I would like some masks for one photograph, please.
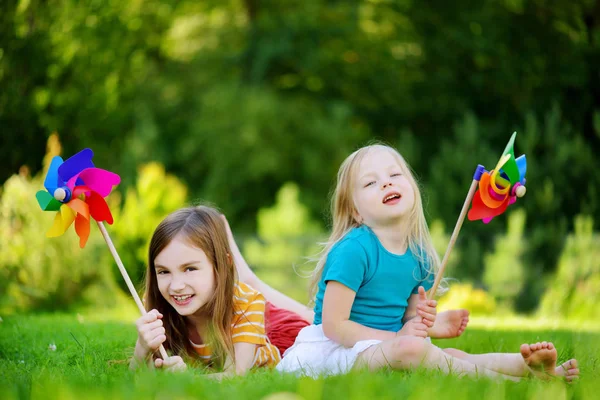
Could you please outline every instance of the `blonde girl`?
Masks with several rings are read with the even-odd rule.
[[[519,353],[471,355],[455,349],[443,350],[427,341],[426,337],[436,337],[436,302],[426,299],[425,292],[431,288],[439,263],[425,219],[419,188],[407,163],[395,149],[382,145],[372,145],[360,149],[350,155],[340,167],[332,200],[333,225],[331,235],[321,254],[314,274],[313,291],[315,302],[313,324],[301,330],[293,346],[286,351],[277,370],[314,376],[345,373],[354,368],[377,370],[383,368],[407,370],[419,367],[469,375],[477,375],[515,380],[530,374],[541,376],[561,374],[571,377],[578,374],[575,359],[556,369],[557,352],[552,343],[523,344]]]

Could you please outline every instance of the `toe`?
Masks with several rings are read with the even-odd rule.
[[[544,341],[544,342],[541,343],[541,347],[542,349],[544,348],[548,348],[548,343]]]
[[[521,355],[525,358],[531,356],[532,352],[531,346],[527,344],[522,344],[520,348]]]

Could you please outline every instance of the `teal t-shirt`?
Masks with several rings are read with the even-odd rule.
[[[418,293],[418,287],[423,286],[427,291],[432,287],[434,280],[433,274],[428,274],[426,269],[420,264],[409,248],[404,255],[396,255],[385,249],[371,229],[363,225],[351,230],[348,234],[332,247],[328,255],[318,287],[314,311],[315,313],[314,324],[321,324],[323,299],[327,282],[336,280],[357,293],[351,309],[350,320],[371,328],[397,332],[403,327],[402,319],[408,305],[410,295]]]

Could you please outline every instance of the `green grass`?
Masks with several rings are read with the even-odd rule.
[[[468,352],[516,352],[521,343],[542,340],[552,340],[559,350],[561,360],[573,357],[579,359],[582,376],[578,384],[568,385],[562,382],[543,382],[529,379],[518,383],[454,377],[428,371],[367,373],[363,372],[317,380],[280,375],[274,372],[262,371],[221,383],[206,379],[200,372],[192,370],[182,374],[171,374],[150,370],[129,372],[126,361],[137,338],[133,323],[106,319],[100,316],[82,318],[74,315],[5,316],[0,325],[0,398],[5,399],[89,398],[220,399],[261,399],[273,393],[280,393],[272,399],[286,400],[299,399],[358,399],[369,398],[396,399],[483,398],[487,399],[516,398],[549,399],[597,399],[600,392],[600,342],[598,333],[561,329],[536,329],[530,325],[521,330],[483,329],[474,323],[461,338],[435,342],[442,347],[456,347]],[[49,349],[51,343],[56,344],[56,352]]]

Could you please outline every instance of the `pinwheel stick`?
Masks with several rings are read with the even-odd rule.
[[[112,255],[115,260],[122,275],[126,283],[128,288],[136,303],[140,312],[143,315],[147,314],[146,310],[121,260],[109,235],[108,232],[101,221],[97,221],[98,226],[107,244]],[[167,359],[168,355],[163,345],[160,344],[159,351],[163,359]]]
[[[433,285],[429,292],[428,296],[429,300],[433,298],[444,274],[445,269],[449,259],[449,257],[457,239],[468,210],[469,206],[476,191],[481,175],[485,172],[485,168],[481,165],[478,165],[474,175],[473,180],[453,232],[446,251],[437,274]]]

